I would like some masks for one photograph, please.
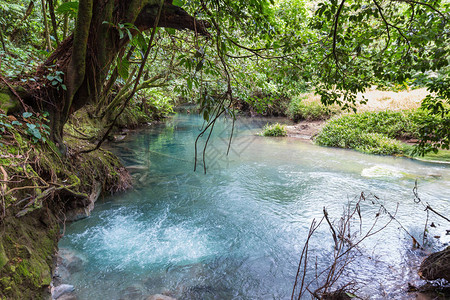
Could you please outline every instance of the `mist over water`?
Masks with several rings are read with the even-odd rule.
[[[367,195],[375,194],[390,212],[397,210],[396,217],[409,232],[421,238],[426,216],[420,204],[414,203],[412,189],[417,178],[420,198],[444,214],[450,215],[450,166],[418,162],[408,159],[367,155],[347,150],[324,148],[291,138],[268,138],[255,135],[266,121],[243,119],[237,122],[229,155],[225,156],[232,124],[229,120],[218,121],[206,151],[207,174],[203,173],[202,156],[204,138],[199,145],[197,171],[193,172],[195,155],[194,142],[202,126],[202,120],[197,116],[179,114],[165,123],[140,131],[111,146],[129,168],[136,182],[133,190],[99,200],[90,217],[68,225],[59,246],[74,252],[84,264],[64,280],[75,286],[79,299],[144,299],[150,294],[165,293],[179,299],[290,299],[299,258],[311,221],[322,217],[322,210],[325,205],[332,219],[339,219],[344,207],[363,192]],[[411,240],[396,222],[361,246],[359,258],[350,265],[341,282],[355,281],[360,283],[360,292],[372,299],[404,298],[406,282],[417,280],[416,269],[410,262],[420,261],[421,253],[411,250]],[[327,226],[318,230],[310,243],[310,257],[317,257],[318,267],[323,268],[329,264],[334,244]],[[369,226],[379,210],[378,206],[363,202],[361,206],[364,215],[363,226]],[[442,225],[429,234],[437,236],[431,246],[436,248],[450,241]],[[447,225],[437,219],[430,220],[437,224]]]

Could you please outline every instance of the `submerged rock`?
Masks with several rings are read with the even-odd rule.
[[[402,178],[406,174],[392,167],[379,165],[376,165],[369,168],[362,169],[361,176],[371,178]]]
[[[169,296],[164,295],[160,294],[156,294],[154,295],[149,296],[145,299],[148,300],[176,300],[176,299]]]
[[[427,257],[422,263],[419,269],[419,275],[423,278],[429,280],[444,279],[450,282],[450,246],[445,249],[441,251],[432,254]]]
[[[62,248],[60,248],[57,254],[58,256],[58,264],[59,264],[65,267],[70,273],[74,273],[80,271],[83,267],[85,263],[86,260],[75,252],[68,249]]]
[[[143,298],[143,294],[142,287],[138,285],[132,285],[121,291],[119,300],[128,300],[141,299]]]
[[[62,284],[58,286],[52,288],[51,292],[52,296],[52,299],[61,299],[61,296],[74,292],[75,289],[74,286],[67,284]]]

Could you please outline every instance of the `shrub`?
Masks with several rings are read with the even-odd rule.
[[[287,114],[289,118],[296,122],[303,120],[313,121],[314,120],[326,120],[339,112],[339,108],[334,106],[324,106],[321,102],[317,101],[306,101],[308,96],[304,96],[302,97],[296,97],[292,99],[289,105]]]
[[[404,154],[412,150],[408,146],[395,139],[403,139],[418,138],[424,120],[431,117],[424,111],[420,110],[412,111],[395,112],[391,111],[373,112],[366,112],[358,114],[346,115],[336,118],[328,122],[317,136],[315,142],[320,145],[325,146],[354,149],[365,153],[389,155],[396,154]]]
[[[287,134],[287,132],[285,126],[278,123],[270,125],[268,124],[265,125],[263,133],[264,136],[286,136]]]

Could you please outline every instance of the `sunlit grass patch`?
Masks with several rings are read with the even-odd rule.
[[[265,136],[272,136],[276,137],[281,136],[286,136],[287,134],[286,128],[285,125],[282,125],[278,123],[276,123],[271,125],[267,124],[265,126],[263,129],[263,131],[262,135]]]

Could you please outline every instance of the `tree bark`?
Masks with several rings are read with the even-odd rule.
[[[44,27],[45,31],[45,35],[48,52],[52,50],[52,48],[50,36],[48,22],[47,18],[46,5],[45,0],[41,0],[41,6],[43,17]]]
[[[63,36],[62,40],[65,40],[66,39],[68,35],[68,31],[69,17],[67,13],[64,15],[63,24]],[[68,0],[63,0],[64,3],[68,2]]]
[[[59,46],[59,39],[57,33],[57,26],[55,13],[54,8],[54,1],[56,0],[48,0],[49,6],[49,11],[51,19],[52,27],[53,31],[53,35],[58,46]]]

